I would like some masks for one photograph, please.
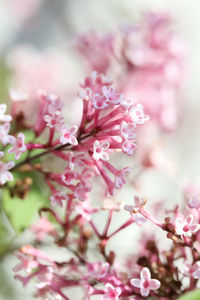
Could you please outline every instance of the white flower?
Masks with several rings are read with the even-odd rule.
[[[109,158],[108,153],[106,153],[106,150],[108,150],[110,145],[110,143],[105,141],[105,142],[100,143],[98,140],[96,140],[93,145],[93,157],[96,161],[97,160],[101,159],[106,161],[110,159]]]
[[[61,144],[66,144],[68,143],[72,145],[76,146],[78,143],[77,139],[75,135],[78,129],[78,127],[77,126],[73,126],[69,129],[66,128],[65,125],[61,128],[61,132],[62,134],[59,140]]]
[[[5,122],[10,122],[12,119],[11,115],[6,115],[5,113],[7,109],[7,105],[5,104],[0,104],[0,121]]]
[[[24,143],[25,137],[23,133],[19,133],[17,137],[18,138],[14,138],[13,148],[12,146],[8,151],[8,153],[15,153],[15,159],[18,160],[20,158],[21,154],[25,152],[27,149],[26,145]]]
[[[191,237],[193,233],[196,233],[200,228],[200,224],[192,224],[193,222],[193,215],[189,215],[184,219],[180,218],[176,218],[175,222],[175,226],[176,232],[179,236],[180,235],[187,237]]]
[[[7,181],[12,181],[13,179],[13,175],[7,170],[9,170],[14,167],[15,163],[12,161],[11,161],[7,163],[0,162],[0,185],[4,185]]]

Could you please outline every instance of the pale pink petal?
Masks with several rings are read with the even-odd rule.
[[[69,141],[69,143],[75,146],[79,143],[78,142],[77,140],[74,136],[70,136]]]
[[[155,290],[159,289],[161,284],[159,280],[155,279],[151,279],[150,282],[150,288],[151,290]]]
[[[188,225],[191,225],[193,221],[193,215],[188,215],[185,220]]]
[[[77,126],[72,126],[69,131],[70,135],[73,135],[77,132],[78,128]]]
[[[150,289],[149,288],[145,288],[143,286],[140,290],[141,294],[143,297],[147,297],[149,295]]]
[[[191,225],[189,229],[190,229],[190,232],[194,233],[198,231],[200,228],[200,224],[193,224],[195,225]]]
[[[142,286],[142,281],[140,279],[134,278],[135,279],[131,279],[130,282],[132,286],[139,288]]]
[[[148,280],[148,282],[151,278],[151,274],[148,268],[146,268],[146,267],[142,269],[141,274],[141,279],[144,280]]]

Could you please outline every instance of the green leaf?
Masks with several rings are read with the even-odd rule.
[[[32,172],[30,172],[25,174],[15,173],[15,182],[17,178],[22,179],[27,176],[32,177],[33,183],[30,190],[27,194],[26,198],[22,199],[17,196],[11,197],[10,192],[8,188],[4,188],[2,192],[2,207],[13,227],[16,233],[18,234],[24,230],[31,225],[33,218],[41,207],[48,206],[48,196],[44,187],[41,183],[41,178],[36,177],[36,175]]]
[[[196,290],[195,290],[191,292],[187,293],[179,298],[177,299],[180,300],[199,300],[200,298],[200,289]]]

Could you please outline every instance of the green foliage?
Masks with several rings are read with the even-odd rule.
[[[180,300],[200,300],[200,289],[196,290],[195,290],[184,295],[177,299]]]
[[[8,84],[10,77],[10,71],[8,67],[5,62],[5,60],[1,59],[0,60],[0,103],[6,103],[8,98]]]
[[[29,227],[32,222],[33,218],[41,207],[48,206],[48,196],[44,187],[41,183],[41,178],[37,176],[34,172],[30,172],[25,174],[15,173],[14,176],[15,176],[14,183],[12,181],[12,187],[18,178],[22,180],[26,177],[30,177],[33,181],[33,183],[24,200],[15,195],[12,198],[9,188],[4,188],[2,192],[2,207],[14,229],[17,234],[18,234],[24,230]]]

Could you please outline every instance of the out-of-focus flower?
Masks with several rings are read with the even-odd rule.
[[[8,153],[15,153],[15,158],[17,161],[20,157],[22,153],[26,152],[27,148],[25,144],[24,143],[25,137],[23,133],[19,133],[16,139],[15,137],[13,143],[13,147],[11,147],[8,151]]]
[[[9,161],[8,163],[4,163],[0,161],[0,185],[4,185],[6,182],[11,181],[13,180],[13,176],[11,172],[8,171],[13,168],[15,164],[13,161]]]
[[[113,36],[110,34],[103,35],[101,36],[99,35],[95,32],[89,32],[91,33],[84,34],[78,37],[78,41],[77,46],[81,54],[86,58],[89,63],[90,68],[91,66],[91,71],[95,70],[101,73],[106,73],[106,72],[109,67],[111,63],[112,58]]]
[[[10,13],[12,14],[12,18],[15,18],[19,23],[23,25],[25,23],[34,16],[37,12],[43,0],[28,0],[30,1],[22,0],[8,0],[6,1],[5,1]]]
[[[55,191],[51,197],[50,198],[51,203],[54,207],[56,204],[62,207],[63,205],[63,201],[67,201],[68,199],[68,195],[67,197],[66,193],[59,191]]]
[[[141,296],[146,297],[148,296],[151,290],[154,290],[152,291],[159,289],[161,284],[160,285],[160,281],[156,279],[151,279],[151,274],[148,268],[146,268],[146,267],[142,269],[140,275],[140,279],[135,278],[130,280],[131,285],[135,287],[140,289],[140,292]]]
[[[6,114],[5,113],[7,109],[7,105],[5,104],[0,104],[0,121],[3,122],[11,122],[12,118],[10,115]]]
[[[120,287],[115,287],[111,284],[110,283],[106,283],[105,286],[105,291],[104,289],[105,294],[102,296],[101,300],[119,300],[119,297],[122,291]]]
[[[10,130],[10,123],[4,123],[4,124],[0,126],[0,141],[2,144],[4,146],[8,144],[12,144],[14,142],[15,138],[12,136],[8,134]]]
[[[47,218],[43,217],[37,222],[38,223],[32,225],[31,228],[31,229],[35,234],[38,241],[42,241],[45,236],[49,234],[55,235],[55,230],[52,224]]]
[[[188,264],[186,266],[184,271],[184,275],[189,277],[191,276],[196,279],[200,279],[200,261],[198,261],[193,264],[192,265]]]
[[[140,211],[143,208],[147,201],[145,198],[137,196],[134,196],[134,205],[125,205],[124,208],[129,211],[132,212],[136,213]]]
[[[175,226],[176,232],[179,236],[180,235],[187,237],[190,237],[200,229],[200,224],[193,224],[193,215],[188,215],[187,217],[183,219],[181,218],[176,218],[175,221]]]

